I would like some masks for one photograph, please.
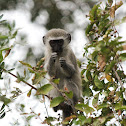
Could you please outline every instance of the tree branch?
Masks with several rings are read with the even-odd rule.
[[[20,81],[21,81],[32,88],[33,89],[37,91],[37,88],[25,81],[26,80],[21,79]],[[2,70],[5,72],[6,72],[14,77],[18,79],[18,76],[17,76],[10,72],[5,69]],[[45,96],[50,99],[52,99],[47,95],[43,95]]]
[[[32,89],[37,90],[37,88],[36,88],[32,85],[25,81],[26,80],[21,79],[20,81],[21,81],[32,88]],[[12,73],[8,71],[5,69],[2,70],[8,73],[14,77],[18,79],[18,77]]]
[[[113,67],[114,74],[115,72],[116,77],[118,80],[121,86],[122,90],[124,90],[124,87],[122,82],[118,74],[114,68]],[[124,91],[125,99],[126,97],[126,91]]]

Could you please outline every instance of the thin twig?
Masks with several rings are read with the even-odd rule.
[[[37,88],[25,81],[26,80],[21,79],[20,81],[21,81],[32,88],[33,89],[37,91]],[[3,71],[8,73],[14,77],[18,79],[18,76],[17,76],[10,72],[5,69],[3,69]],[[45,96],[50,99],[52,99],[47,95],[43,95]]]
[[[48,111],[44,100],[44,105],[46,110],[47,116],[48,118],[49,116]]]
[[[40,113],[38,113],[38,114],[33,111],[32,108],[30,108],[31,112],[38,117],[41,122],[43,122],[41,118],[40,117]]]
[[[20,81],[24,82],[26,84],[32,88],[32,89],[37,90],[37,88],[36,88],[32,85],[25,81],[26,80],[21,79]],[[2,70],[8,73],[18,79],[18,76],[17,76],[10,72],[5,69]]]
[[[122,88],[123,90],[124,88],[120,78],[118,74],[113,67],[113,71],[115,72],[116,77],[118,80]]]
[[[116,77],[118,80],[121,86],[122,90],[124,90],[124,87],[120,78],[118,74],[114,68],[113,67],[113,71],[115,72]],[[126,97],[126,91],[124,91],[125,99]]]

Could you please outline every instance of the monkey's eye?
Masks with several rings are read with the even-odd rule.
[[[51,46],[51,47],[55,46],[55,42],[56,43],[54,40],[50,40],[49,42]]]
[[[64,44],[64,40],[63,39],[60,39],[56,40],[50,40],[49,42],[51,46],[52,47],[54,47],[57,43],[57,45],[62,46]]]
[[[62,46],[64,44],[64,40],[63,39],[59,39],[58,41],[58,45]]]

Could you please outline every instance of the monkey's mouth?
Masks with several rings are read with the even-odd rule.
[[[56,55],[59,55],[63,52],[59,51],[54,51],[58,54]]]
[[[57,53],[58,54],[62,53],[62,49],[58,50],[52,50],[52,51]]]

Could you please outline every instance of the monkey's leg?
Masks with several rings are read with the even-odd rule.
[[[79,88],[76,83],[74,83],[71,79],[67,79],[69,80],[66,80],[66,87],[68,90],[73,92],[73,99],[72,97],[73,105],[74,105],[79,101],[80,97],[80,92]]]
[[[63,102],[62,106],[63,104],[62,108],[63,106],[62,110],[64,110],[62,112],[63,114],[62,117],[63,122],[65,119],[66,118],[72,115],[70,114],[73,113],[72,107],[64,102]],[[68,126],[64,124],[63,124],[63,126]]]

